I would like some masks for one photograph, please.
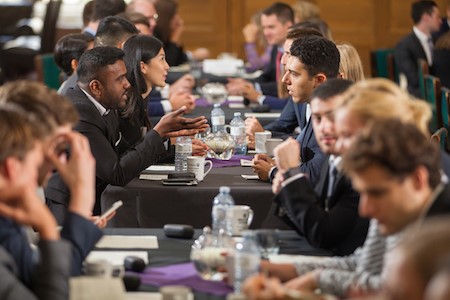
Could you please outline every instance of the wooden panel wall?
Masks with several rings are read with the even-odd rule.
[[[357,48],[363,62],[366,74],[370,74],[370,50],[379,48],[394,47],[399,39],[411,31],[412,25],[410,14],[411,3],[416,0],[310,0],[319,6],[322,18],[329,24],[335,40],[349,42]],[[179,0],[180,6],[180,14],[184,18],[186,30],[183,35],[183,40],[187,50],[202,46],[210,49],[213,56],[217,56],[220,52],[229,52],[234,53],[240,57],[244,57],[243,46],[244,41],[241,31],[244,25],[248,23],[254,13],[270,5],[275,1],[269,0]],[[445,10],[448,0],[436,0],[441,9],[441,14],[445,16]],[[297,0],[281,0],[292,5]]]

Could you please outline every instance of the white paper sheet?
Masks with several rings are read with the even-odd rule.
[[[246,113],[245,114],[245,118],[252,117],[260,118],[275,119],[280,117],[280,113],[256,113],[248,112]]]
[[[241,159],[240,158],[240,162],[241,166],[246,167],[252,167],[254,165],[252,161],[253,160]]]
[[[145,251],[97,251],[95,250],[90,252],[85,261],[91,262],[99,260],[106,260],[111,264],[115,266],[122,266],[124,262],[125,257],[130,256],[136,256],[142,258],[147,265],[148,263],[148,253]]]
[[[249,180],[259,180],[259,176],[255,174],[256,175],[245,175],[243,174],[241,175],[244,179]]]
[[[175,166],[173,165],[151,165],[145,170],[152,171],[175,171]]]
[[[162,300],[163,298],[161,293],[155,292],[127,292],[125,295],[125,300]]]
[[[296,255],[281,254],[277,255],[269,255],[269,261],[272,263],[300,263],[319,262],[324,260],[328,258],[326,257],[316,256]]]
[[[126,249],[158,249],[158,241],[156,236],[133,236],[111,235],[106,235],[96,244],[96,248],[103,248]]]

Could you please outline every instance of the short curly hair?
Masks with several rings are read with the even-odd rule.
[[[305,36],[294,41],[290,47],[291,56],[296,57],[300,62],[304,64],[309,76],[312,77],[320,73],[324,73],[329,78],[336,78],[339,72],[340,57],[339,52],[335,44],[331,41],[323,37],[317,36]]]

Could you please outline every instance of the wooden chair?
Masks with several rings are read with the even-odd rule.
[[[42,82],[49,87],[56,90],[58,89],[61,83],[60,80],[60,76],[61,72],[55,63],[53,54],[39,54],[35,56],[35,65],[37,76],[38,81]]]
[[[428,63],[427,61],[423,59],[419,59],[418,62],[418,70],[419,84],[421,92],[422,99],[426,99],[425,79],[425,75],[430,75]]]
[[[443,127],[442,113],[441,104],[441,84],[439,78],[431,75],[424,75],[425,95],[426,95],[425,99],[430,105],[432,109],[432,119],[430,123],[430,130],[433,132],[437,130],[438,128]]]
[[[370,56],[371,54],[371,71],[372,77],[381,77],[389,79],[393,81],[398,82],[398,73],[396,69],[394,57],[394,49],[390,48],[384,49],[378,49],[371,51]]]

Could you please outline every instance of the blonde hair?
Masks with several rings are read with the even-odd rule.
[[[339,109],[345,109],[350,113],[358,117],[364,122],[374,122],[378,120],[394,118],[400,119],[402,122],[415,124],[423,133],[429,136],[429,131],[428,126],[432,115],[430,106],[425,102],[414,98],[404,91],[397,85],[389,80],[381,78],[376,78],[358,82],[351,86],[342,96],[342,101]]]
[[[297,23],[303,21],[309,20],[310,19],[320,18],[320,11],[317,5],[314,4],[308,1],[303,0],[299,0],[294,4],[292,6],[293,11],[294,9],[295,21]]]
[[[339,71],[344,79],[347,79],[356,82],[364,80],[364,72],[360,56],[354,46],[349,43],[345,42],[341,42],[336,44],[339,51],[340,57],[340,62]]]

